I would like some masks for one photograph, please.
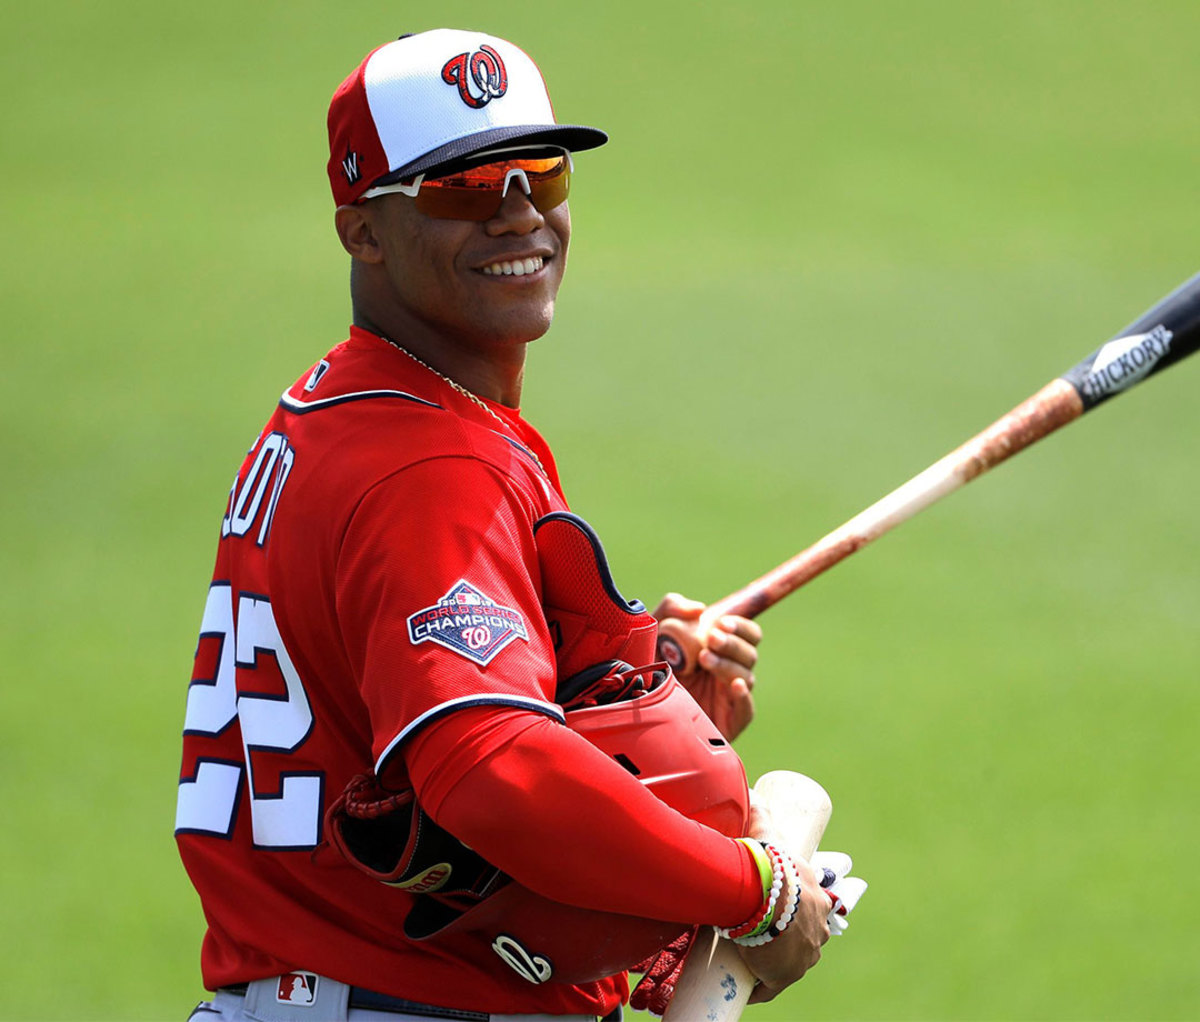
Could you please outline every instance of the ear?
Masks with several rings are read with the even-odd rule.
[[[344,249],[354,258],[367,263],[379,263],[383,261],[383,251],[376,235],[374,211],[368,204],[338,206],[335,215],[335,227]]]

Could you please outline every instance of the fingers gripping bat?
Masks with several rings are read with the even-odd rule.
[[[887,531],[1045,436],[1080,417],[1089,410],[1192,354],[1200,345],[1200,273],[1154,305],[1145,314],[1060,377],[1056,378],[980,433],[806,549],[735,592],[709,605],[696,623],[667,620],[660,629],[659,654],[679,674],[693,669],[704,639],[714,622],[726,614],[754,617]]]

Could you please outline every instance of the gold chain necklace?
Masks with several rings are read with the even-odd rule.
[[[461,384],[432,367],[403,346],[388,337],[381,337],[384,341],[439,378],[458,393],[466,397],[485,412],[509,433],[516,433],[515,429],[480,397]],[[521,440],[520,447],[530,455],[544,475],[549,476],[537,453]]]

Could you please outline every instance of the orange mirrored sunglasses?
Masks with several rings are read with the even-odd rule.
[[[363,194],[363,200],[394,192],[411,197],[418,211],[433,218],[486,221],[498,213],[512,183],[516,181],[538,212],[547,212],[564,202],[568,196],[572,168],[571,154],[561,151],[554,155],[538,158],[518,158],[473,164],[428,178],[422,173],[407,181],[373,187]],[[494,150],[479,155],[474,159],[485,159],[499,155],[507,150]]]

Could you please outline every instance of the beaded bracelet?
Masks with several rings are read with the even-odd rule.
[[[750,842],[744,841],[754,854],[765,882],[765,871],[761,870],[762,852],[769,859],[772,878],[770,888],[766,891],[763,908],[754,917],[739,926],[728,928],[717,928],[718,936],[735,941],[741,941],[749,937],[755,937],[766,931],[771,924],[772,916],[782,889],[784,874],[784,857],[780,851],[766,842],[757,842],[761,847],[761,853]]]
[[[799,872],[794,861],[789,857],[786,864],[788,868],[787,874],[790,887],[789,898],[784,910],[779,919],[768,931],[773,937],[777,937],[784,931],[794,918],[797,911],[802,894]]]
[[[802,893],[798,871],[793,860],[788,855],[785,859],[785,869],[789,885],[789,897],[781,916],[763,933],[756,936],[748,936],[736,942],[743,946],[756,947],[769,943],[782,934],[795,916]]]
[[[742,946],[756,947],[769,942],[774,938],[769,934],[779,896],[782,891],[782,882],[790,859],[773,846],[767,846],[771,855],[775,872],[771,895],[765,916],[759,924],[749,931],[735,932],[731,939]]]

